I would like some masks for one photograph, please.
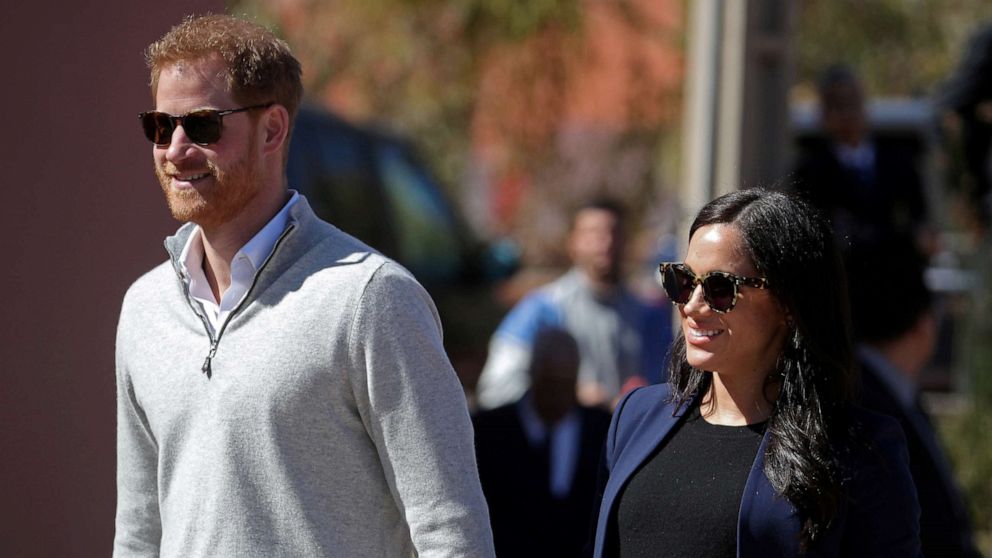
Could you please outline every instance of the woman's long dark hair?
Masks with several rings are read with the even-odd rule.
[[[801,200],[781,192],[752,188],[721,196],[703,207],[690,228],[690,238],[701,227],[713,224],[730,224],[740,232],[744,251],[790,316],[790,330],[775,369],[766,381],[779,383],[779,393],[768,422],[768,441],[764,457],[764,472],[776,491],[794,504],[804,519],[801,536],[802,548],[819,538],[835,516],[842,499],[841,473],[836,459],[849,426],[843,410],[853,390],[852,350],[845,276],[829,225],[814,209]],[[691,367],[686,360],[686,343],[681,333],[673,346],[669,368],[673,397],[679,408],[708,389],[712,379],[711,373]]]

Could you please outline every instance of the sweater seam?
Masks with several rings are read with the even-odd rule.
[[[351,324],[348,330],[348,336],[347,345],[349,354],[356,355],[356,348],[355,340],[357,335],[356,330],[358,329],[359,317],[365,307],[363,303],[372,283],[380,272],[386,266],[387,262],[383,261],[377,265],[375,269],[370,273],[363,286],[361,292],[357,298],[352,317]],[[355,367],[351,367],[352,373],[348,375],[351,386],[352,394],[356,401],[360,400],[355,390],[356,386],[353,375]],[[361,362],[361,369],[365,371],[365,376],[368,377],[367,363]]]

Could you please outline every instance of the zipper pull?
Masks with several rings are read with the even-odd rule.
[[[209,352],[201,368],[201,372],[205,374],[209,379],[212,373],[211,366],[211,362],[216,353],[217,347],[217,342],[213,341]]]

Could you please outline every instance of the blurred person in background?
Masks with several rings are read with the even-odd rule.
[[[560,278],[524,297],[505,317],[490,341],[489,354],[476,388],[477,405],[483,409],[490,409],[517,401],[527,391],[530,381],[527,371],[532,355],[535,336],[544,328],[557,327],[568,331],[578,343],[580,358],[577,389],[580,404],[610,407],[628,387],[657,381],[671,336],[667,311],[643,303],[623,283],[621,266],[625,245],[624,212],[620,205],[610,199],[594,199],[575,210],[567,243],[572,268]]]
[[[928,212],[922,180],[913,151],[895,141],[873,135],[868,125],[864,89],[856,74],[847,66],[837,65],[829,68],[822,74],[818,86],[821,125],[825,136],[823,140],[809,144],[800,154],[795,173],[795,188],[830,219],[836,235],[842,244],[873,241],[891,236],[910,236],[916,238],[920,251],[929,254],[935,250],[933,235],[927,222]]]
[[[967,212],[981,233],[987,231],[992,215],[992,24],[985,24],[972,35],[957,69],[944,86],[937,99],[938,106],[956,116],[953,125],[956,137],[951,138],[958,143],[960,163],[956,176],[952,178],[951,186],[960,192]]]
[[[992,22],[987,21],[976,24],[957,67],[937,96],[946,151],[948,195],[954,200],[954,221],[966,235],[956,252],[961,258],[961,267],[972,274],[974,281],[968,288],[964,317],[961,321],[960,362],[964,364],[966,392],[962,393],[970,404],[960,415],[947,422],[951,436],[946,441],[963,474],[959,478],[969,496],[976,537],[987,556],[992,555],[992,463],[989,450],[989,425],[992,418],[992,277],[992,138]]]
[[[300,65],[285,43],[257,24],[219,14],[184,20],[147,49],[154,109],[139,116],[152,149],[154,166],[174,218],[187,223],[164,242],[170,258],[136,281],[125,295],[117,336],[117,497],[115,557],[371,556],[493,556],[486,503],[477,476],[471,425],[461,386],[444,352],[438,315],[428,295],[405,269],[317,217],[304,197],[287,187],[286,160],[289,138],[302,93]]]
[[[855,378],[844,273],[830,227],[818,212],[800,199],[783,193],[751,188],[721,196],[702,208],[691,225],[685,261],[660,265],[665,291],[678,308],[682,328],[672,348],[668,382],[632,390],[616,407],[607,437],[593,552],[595,557],[668,557],[865,556],[919,556],[918,507],[902,432],[895,420],[854,406],[851,399]]]
[[[524,397],[514,403],[476,414],[474,420],[480,479],[488,502],[497,555],[518,558],[577,557],[587,541],[589,520],[593,507],[597,470],[610,416],[604,409],[579,405],[575,388],[580,362],[579,348],[572,336],[562,329],[545,327],[536,335],[529,369],[530,387]]]
[[[952,469],[929,417],[921,405],[918,390],[918,378],[933,356],[937,338],[937,322],[932,303],[932,296],[924,281],[924,263],[907,238],[882,243],[853,245],[846,257],[855,338],[858,342],[857,357],[862,373],[861,403],[869,409],[888,415],[898,420],[907,438],[910,468],[917,490],[921,510],[920,532],[923,555],[927,557],[978,557],[964,500],[955,482]]]

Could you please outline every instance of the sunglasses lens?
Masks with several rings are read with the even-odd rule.
[[[180,124],[191,141],[200,144],[208,144],[217,142],[220,138],[222,129],[221,117],[216,110],[204,110],[190,113],[180,118]],[[141,114],[141,120],[144,133],[149,140],[158,145],[168,145],[175,129],[173,117],[166,113],[153,111]]]
[[[720,275],[709,275],[703,282],[704,291],[708,304],[715,310],[725,312],[729,310],[733,307],[735,300],[735,286],[731,279]]]
[[[670,266],[665,269],[662,283],[668,297],[674,302],[680,304],[684,304],[688,302],[694,289],[693,278],[686,270],[676,266]]]
[[[182,124],[186,134],[193,142],[200,144],[208,144],[217,142],[220,138],[221,134],[221,119],[217,112],[212,110],[190,112],[183,119]]]
[[[148,112],[142,114],[141,118],[143,130],[147,138],[154,143],[160,145],[169,143],[173,130],[172,120],[167,114],[159,112]]]

